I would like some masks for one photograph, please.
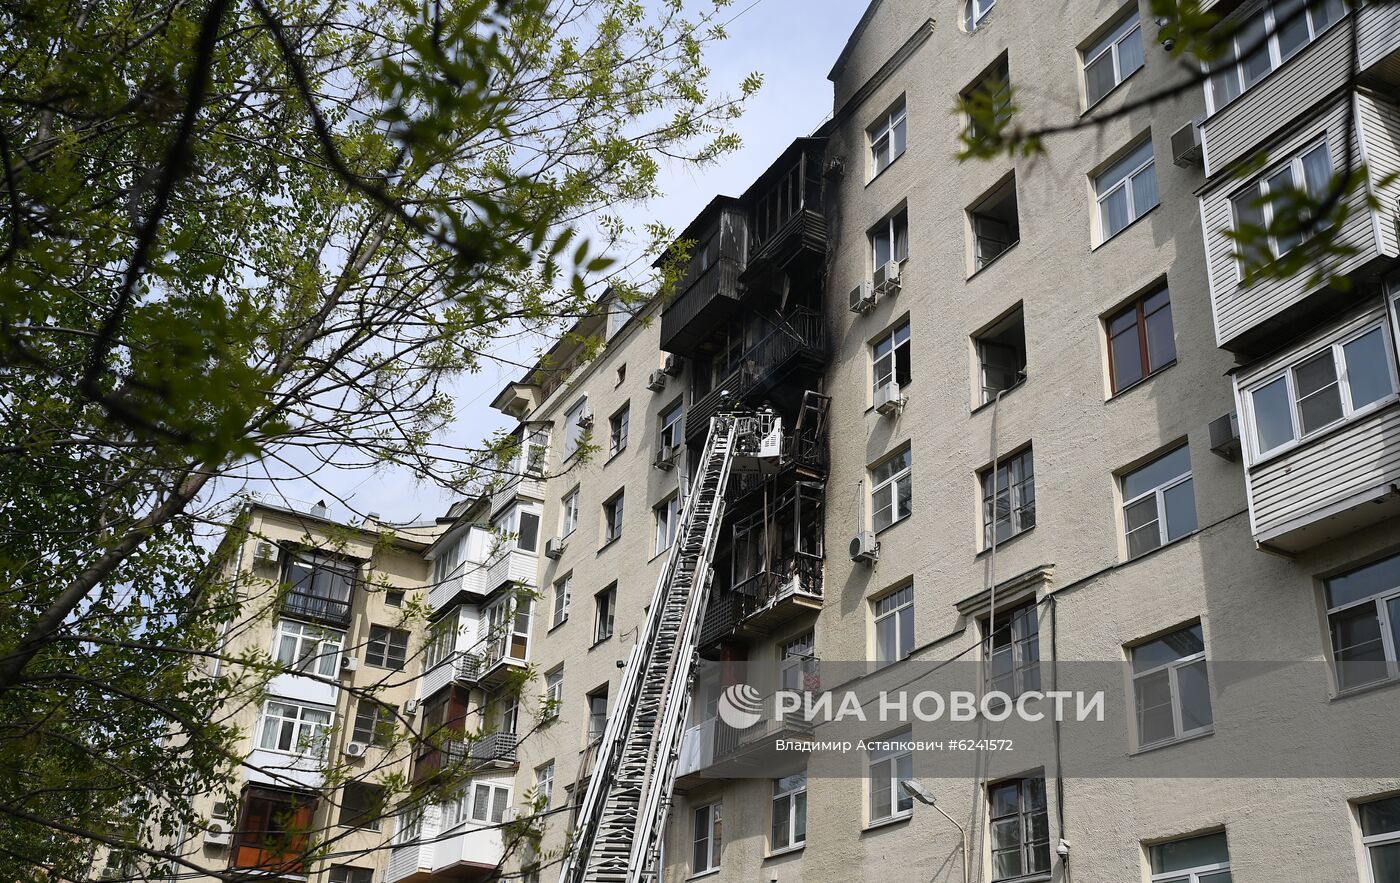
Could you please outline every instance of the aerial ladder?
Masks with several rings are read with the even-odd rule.
[[[755,468],[775,462],[781,451],[782,422],[772,414],[721,413],[712,418],[697,472],[682,511],[679,527],[636,642],[627,661],[617,699],[599,744],[559,883],[654,883],[697,658],[699,633],[710,590],[712,562],[724,513],[724,496],[732,467]]]

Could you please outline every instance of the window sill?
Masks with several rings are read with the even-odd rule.
[[[869,177],[864,186],[868,188],[898,162],[907,152],[907,145],[905,150],[891,160],[884,168],[879,170]],[[870,158],[871,147],[867,145],[866,150],[867,154],[866,159]]]
[[[1203,731],[1137,748],[1128,753],[1128,757],[1134,757],[1206,738],[1214,735],[1213,727]]]
[[[590,652],[597,647],[605,643],[613,637],[612,633],[596,639],[589,646],[588,651]]]
[[[968,276],[966,281],[970,282],[991,269],[1009,253],[1016,249],[1019,244],[1019,239],[981,266]]]
[[[1126,77],[1121,80],[1107,92],[1094,102],[1086,107],[1080,114],[1081,119],[1091,118],[1093,112],[1102,107],[1104,103],[1116,94],[1138,73],[1144,69],[1145,64],[1140,66]],[[1081,78],[1083,75],[1083,67],[1081,63]]]
[[[600,554],[616,544],[621,538],[621,533],[603,543],[597,551]]]
[[[553,623],[547,630],[546,634],[550,634],[564,625],[568,622],[568,616],[556,623]]]
[[[604,462],[604,466],[609,465],[628,449],[625,444],[616,450],[609,453],[608,457]]]
[[[805,840],[804,842],[780,849],[768,852],[764,857],[764,861],[788,857],[794,854],[802,852],[805,848]]]
[[[1114,241],[1133,228],[1160,208],[1160,194],[1158,203],[1136,217],[1124,227],[1115,233],[1110,237],[1103,239],[1091,247],[1091,253],[1095,252],[1109,243]],[[1094,210],[1098,211],[1098,204],[1094,203]]]
[[[1400,685],[1400,677],[1387,677],[1387,678],[1366,684],[1337,691],[1328,701],[1337,702],[1357,696]]]
[[[718,866],[708,870],[693,874],[685,878],[688,880],[694,880],[709,877],[718,874],[722,868]]]
[[[1035,529],[1036,525],[1032,525],[1029,527],[1025,528],[1013,535],[997,543],[995,548],[999,551],[1004,549],[1009,544],[1031,533]],[[987,546],[976,553],[975,558],[980,558],[991,555],[992,547]]]
[[[1023,370],[1023,377],[1015,384],[1002,391],[1002,399],[1004,400],[1011,393],[1022,388],[1026,383],[1028,379]],[[969,415],[975,415],[986,409],[991,407],[995,402],[995,398],[971,408]]]
[[[912,818],[912,810],[900,813],[893,816],[866,824],[862,829],[862,834],[877,831],[882,829],[909,822]]]
[[[872,531],[877,537],[910,520],[913,512],[900,518],[881,528]]]
[[[1350,415],[1306,437],[1271,450],[1248,463],[1249,468],[1258,467],[1314,444],[1334,434],[1342,431],[1377,412],[1384,410],[1400,402],[1400,394],[1392,394],[1355,411]]]
[[[1112,402],[1145,385],[1151,380],[1159,376],[1177,364],[1177,360],[1173,359],[1165,364],[1128,385],[1113,392],[1105,402]]]
[[[1181,543],[1201,532],[1203,528],[1199,527],[1152,549],[1132,557],[1126,557],[1122,563],[1127,564],[1134,563],[1150,557],[1157,553]]]

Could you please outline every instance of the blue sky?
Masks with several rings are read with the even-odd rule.
[[[707,57],[714,91],[736,93],[738,83],[752,71],[763,74],[763,86],[734,128],[743,139],[743,148],[714,167],[700,169],[675,165],[665,168],[660,185],[663,196],[629,213],[637,223],[654,220],[679,230],[716,194],[740,194],[794,138],[809,134],[832,112],[831,86],[826,76],[866,6],[866,0],[736,0],[727,10],[729,39],[712,47]],[[246,486],[270,502],[303,506],[325,498],[335,518],[373,512],[390,521],[416,520],[440,515],[450,501],[438,488],[415,483],[411,477],[395,470],[339,471],[322,469],[314,482],[304,479],[251,482]],[[486,365],[480,374],[462,378],[457,395],[458,420],[452,435],[463,443],[477,442],[507,421],[488,406],[497,390],[522,372],[510,366]],[[225,482],[218,493],[237,492],[239,484]],[[258,466],[249,475],[263,475]]]

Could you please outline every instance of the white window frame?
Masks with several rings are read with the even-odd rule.
[[[1394,628],[1389,609],[1390,602],[1400,599],[1400,584],[1345,604],[1333,605],[1329,603],[1326,611],[1329,653],[1339,693],[1344,694],[1400,679],[1400,647],[1396,646]],[[1368,605],[1375,610],[1386,662],[1387,676],[1366,682],[1342,686],[1339,666],[1341,662],[1335,642],[1332,622],[1334,615],[1350,612]],[[1326,580],[1324,582],[1324,603],[1327,598]]]
[[[1373,848],[1400,843],[1400,826],[1394,830],[1370,835],[1366,835],[1363,830],[1361,837],[1362,846],[1365,852],[1365,870],[1367,874],[1367,883],[1378,883],[1376,875],[1374,853]],[[1377,800],[1366,800],[1356,803],[1359,829],[1361,807],[1368,804],[1380,802],[1392,798],[1381,798]]]
[[[1222,59],[1230,62],[1212,73],[1206,80],[1207,116],[1211,115],[1241,97],[1277,70],[1287,61],[1301,54],[1324,33],[1351,13],[1346,3],[1342,5],[1341,16],[1318,31],[1315,26],[1311,12],[1312,2],[1306,4],[1309,8],[1303,17],[1308,26],[1309,38],[1289,59],[1283,59],[1279,48],[1277,30],[1276,3],[1271,0],[1252,15],[1264,15],[1267,50],[1270,64],[1269,71],[1263,74],[1253,84],[1245,85],[1240,50],[1252,48],[1253,43],[1240,44],[1241,36],[1257,41],[1257,37],[1246,37],[1247,26],[1242,25],[1231,38]],[[1231,98],[1222,102],[1215,94],[1216,74],[1228,68],[1234,76],[1239,92]]]
[[[574,456],[579,450],[585,430],[579,426],[579,417],[586,412],[588,405],[588,396],[583,396],[566,410],[564,416],[565,423],[564,427],[563,452],[565,459]]]
[[[913,649],[913,639],[910,640],[910,646],[904,646],[904,621],[907,617],[910,622],[909,632],[912,636],[914,611],[913,598],[913,583],[908,583],[871,601],[874,631],[874,659],[877,668],[886,667],[909,657]],[[884,659],[879,654],[880,647],[879,634],[882,624],[889,619],[893,624],[893,639],[892,646],[896,653]]]
[[[1133,145],[1094,177],[1093,181],[1096,197],[1096,221],[1099,244],[1103,244],[1125,231],[1149,211],[1160,204],[1160,182],[1156,181],[1155,160],[1155,146],[1149,133],[1149,138]],[[1109,234],[1105,214],[1105,203],[1120,189],[1125,189],[1128,211],[1128,221],[1119,229]],[[1139,210],[1136,204],[1136,192],[1133,186],[1138,176],[1149,170],[1154,177],[1154,190],[1158,193],[1156,202]],[[1102,182],[1107,175],[1146,146],[1146,158],[1107,187]]]
[[[556,719],[563,702],[563,679],[564,673],[562,664],[545,674],[544,689],[542,696],[542,704],[547,712],[550,720]]]
[[[285,755],[312,758],[325,758],[328,749],[330,732],[335,723],[334,708],[277,697],[265,700],[258,724],[258,740],[256,745],[259,750]],[[292,731],[292,747],[284,749],[275,746],[281,741],[281,732],[285,726],[290,726]],[[306,712],[318,712],[327,715],[324,722],[306,720]],[[279,733],[272,747],[265,746],[270,729],[274,725]],[[281,709],[274,710],[274,705],[296,710],[292,716],[281,713]]]
[[[658,442],[660,447],[672,446],[679,448],[682,444],[682,426],[684,414],[683,400],[678,400],[659,414]]]
[[[398,848],[420,840],[425,813],[425,807],[420,804],[415,804],[400,811],[396,817],[395,832],[390,842]]]
[[[905,96],[901,96],[895,106],[885,113],[879,121],[867,131],[869,141],[870,173],[869,178],[873,180],[900,158],[907,149],[907,104]],[[880,162],[881,148],[883,143],[889,156],[888,160],[881,166]],[[895,137],[902,126],[903,144]]]
[[[878,533],[900,523],[912,515],[913,502],[912,497],[912,448],[907,443],[898,451],[878,463],[870,469],[871,476],[870,509],[872,530]],[[899,491],[901,483],[909,485],[910,495],[909,512],[903,515],[898,512]],[[888,508],[891,514],[889,522],[883,525],[878,524],[876,513],[884,508],[879,501],[881,494],[888,494]],[[879,472],[897,461],[902,461],[903,465],[885,477],[877,480]]]
[[[1193,481],[1194,474],[1190,458],[1189,445],[1180,445],[1153,458],[1135,469],[1129,470],[1120,477],[1120,489],[1125,484],[1127,477],[1183,449],[1187,450],[1186,471],[1171,478],[1133,497],[1124,499],[1121,507],[1123,516],[1125,553],[1129,558],[1140,557],[1178,540],[1191,532],[1174,538],[1168,536],[1166,501],[1166,493],[1189,481]],[[1154,496],[1157,516],[1158,545],[1133,557],[1130,544],[1128,540],[1127,513],[1131,507],[1149,498]],[[1194,486],[1193,488],[1193,509],[1194,507]]]
[[[623,452],[627,446],[630,427],[630,403],[624,405],[609,418],[609,458],[613,457]]]
[[[963,16],[963,23],[968,32],[976,30],[995,5],[998,0],[966,0]]]
[[[1003,611],[999,616],[983,621],[984,636],[983,653],[985,662],[984,691],[988,693],[999,690],[1014,699],[1033,687],[1038,689],[1040,681],[1039,632],[1039,611],[1035,598]],[[1010,664],[1004,677],[1011,682],[1005,689],[994,681],[995,661],[1003,655],[1009,656]],[[1009,643],[1003,646],[994,645],[995,637],[1003,628],[1007,629]],[[1028,684],[1030,672],[1035,672],[1034,684]],[[1029,653],[1033,640],[1036,648],[1034,656]]]
[[[612,637],[615,631],[618,592],[616,582],[595,594],[595,615],[594,644],[599,643]]]
[[[1365,416],[1396,401],[1400,387],[1393,358],[1394,344],[1391,330],[1385,318],[1381,317],[1323,346],[1308,350],[1291,360],[1289,364],[1243,387],[1240,394],[1241,406],[1245,415],[1244,430],[1248,438],[1252,466],[1262,463],[1296,448],[1337,427]],[[1294,374],[1296,368],[1330,349],[1342,404],[1342,414],[1340,418],[1304,434]],[[1387,357],[1386,362],[1392,393],[1359,408],[1353,408],[1350,378],[1344,355],[1345,346],[1377,330],[1381,330]],[[1254,405],[1254,393],[1280,379],[1284,379],[1293,431],[1293,439],[1266,450],[1261,450]]]
[[[555,775],[555,761],[551,760],[535,768],[535,790],[537,795],[543,798],[543,808],[548,809],[552,801]]]
[[[797,839],[797,797],[801,795],[806,796],[808,789],[805,767],[801,772],[773,780],[773,795],[770,803],[771,815],[771,823],[769,827],[769,853],[774,854],[797,849],[806,844],[806,800],[804,799],[802,813],[803,823],[801,840]],[[785,822],[787,844],[779,845],[771,838],[778,829],[779,817],[779,801],[784,800],[786,816]],[[801,776],[800,784],[791,781]],[[784,788],[784,782],[790,783]]]
[[[678,493],[672,495],[653,508],[655,520],[654,547],[653,555],[658,555],[670,549],[675,541],[678,531],[681,512],[680,497]]]
[[[309,673],[314,666],[316,676],[331,678],[338,676],[340,669],[340,659],[346,635],[344,631],[287,619],[279,619],[272,655],[274,659],[283,665],[289,673],[294,672]],[[289,638],[293,649],[290,660],[284,659],[282,651],[284,644]]]
[[[1155,873],[1150,876],[1150,883],[1202,883],[1202,877],[1231,871],[1231,862],[1227,859],[1226,861],[1184,869]],[[1149,847],[1149,869],[1152,847],[1168,845],[1176,841],[1168,841]],[[1188,840],[1194,838],[1182,838]],[[1205,883],[1211,883],[1208,879]]]
[[[1287,192],[1305,191],[1311,194],[1318,193],[1307,179],[1304,159],[1319,149],[1325,153],[1329,170],[1335,168],[1330,146],[1325,133],[1282,162],[1274,165],[1232,193],[1228,201],[1232,231],[1240,228],[1240,199],[1252,195],[1251,202],[1256,202],[1263,219],[1263,230],[1272,229],[1280,200],[1268,199],[1272,191],[1269,182],[1285,171],[1289,172],[1290,181]],[[1265,240],[1271,259],[1276,260],[1308,240],[1305,234],[1296,245],[1283,249],[1276,236],[1266,235]],[[1243,285],[1246,279],[1246,271],[1242,257],[1235,257],[1236,283]],[[1330,186],[1331,176],[1319,185],[1323,188]]]
[[[902,791],[900,784],[905,778],[912,778],[912,767],[913,753],[907,743],[911,738],[911,730],[905,729],[888,736],[872,739],[877,746],[868,748],[866,763],[866,778],[867,790],[866,813],[868,825],[875,825],[912,815],[914,798]],[[886,815],[876,816],[875,795],[887,790],[890,798],[890,812]],[[901,777],[899,769],[902,760],[907,760],[910,777]],[[888,764],[887,769],[876,769]],[[907,744],[895,745],[902,742]]]
[[[610,692],[605,684],[604,686],[589,693],[585,696],[587,713],[585,721],[585,733],[588,744],[593,744],[600,741],[605,735],[608,721]],[[602,699],[602,714],[598,714],[595,708],[595,701]]]
[[[580,490],[576,488],[563,496],[561,503],[561,513],[560,538],[567,538],[578,528],[580,508]]]
[[[528,661],[530,646],[530,627],[533,614],[533,599],[507,595],[500,600],[492,603],[486,609],[488,626],[487,633],[490,648],[488,661],[493,664],[505,660],[523,662]],[[518,638],[526,650],[521,657],[511,654]]]
[[[511,793],[510,785],[479,781],[473,782],[470,791],[471,801],[465,815],[467,820],[477,824],[502,824],[510,805]],[[486,816],[478,816],[476,795],[481,792],[486,792]]]
[[[622,535],[625,512],[625,492],[620,490],[602,503],[603,511],[603,545],[605,546],[619,539]]]
[[[551,624],[551,628],[557,627],[563,624],[568,620],[570,609],[572,593],[572,573],[570,572],[554,582],[553,589]]]
[[[695,807],[692,813],[692,846],[690,860],[695,865],[696,847],[703,843],[705,847],[706,864],[702,867],[695,866],[691,867],[691,877],[716,871],[721,867],[723,840],[722,829],[723,817],[721,800]],[[700,816],[704,811],[703,833]]]
[[[778,689],[807,691],[807,678],[817,676],[817,659],[815,655],[814,630],[807,630],[777,645],[779,665]]]
[[[1081,52],[1081,72],[1084,84],[1086,109],[1094,107],[1134,74],[1145,66],[1146,59],[1142,40],[1140,14],[1135,5],[1129,14]],[[1096,99],[1090,99],[1088,69],[1106,55],[1110,55],[1115,83]],[[1135,33],[1137,36],[1141,61],[1132,71],[1122,72],[1121,45]]]
[[[907,208],[901,208],[880,221],[870,232],[869,236],[871,248],[872,272],[883,266],[878,257],[879,243],[882,239],[888,239],[891,259],[887,262],[902,266],[908,259],[909,244],[909,225]],[[901,256],[897,250],[901,241],[900,232],[902,228],[904,252]]]
[[[1199,662],[1206,662],[1207,698],[1210,699],[1210,668],[1205,649],[1159,665],[1141,672],[1131,671],[1131,656],[1138,648],[1153,642],[1149,640],[1129,648],[1130,664],[1133,692],[1134,735],[1138,750],[1168,745],[1214,732],[1214,709],[1212,703],[1212,723],[1186,731],[1183,720],[1183,704],[1181,699],[1179,683],[1179,670]],[[1167,670],[1171,701],[1174,736],[1149,742],[1143,742],[1141,722],[1137,720],[1137,709],[1139,681]],[[1200,624],[1191,624],[1174,631],[1185,631]]]
[[[877,395],[883,386],[897,379],[899,357],[901,350],[909,367],[910,380],[904,383],[912,381],[912,359],[911,326],[909,319],[905,318],[873,342],[870,349],[872,361],[872,392]],[[881,355],[881,347],[889,348]]]
[[[998,546],[1035,527],[1038,517],[1038,500],[1035,494],[1034,448],[1029,446],[999,459],[995,466],[989,466],[978,474],[982,506],[982,524],[981,537],[983,549]],[[1011,531],[1004,539],[997,540],[996,527],[1000,520],[996,504],[1002,495],[998,486],[998,473],[1005,470],[1008,478],[1006,491],[1008,520]],[[1026,496],[1027,485],[1029,489],[1031,518],[1027,524],[1025,515],[1028,508]],[[1030,475],[1027,483],[1025,465],[1028,458],[1030,463]]]

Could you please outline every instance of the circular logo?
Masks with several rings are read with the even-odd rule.
[[[762,698],[757,688],[743,683],[730,686],[723,691],[718,701],[717,715],[729,727],[739,730],[747,729],[759,723],[763,717]]]

